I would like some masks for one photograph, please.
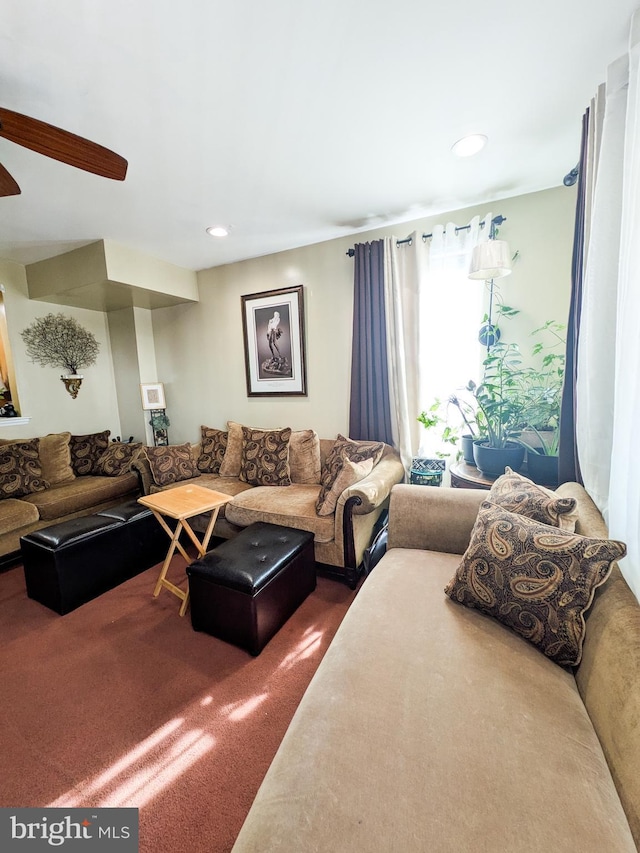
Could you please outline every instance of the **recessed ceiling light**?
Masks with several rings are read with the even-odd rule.
[[[487,136],[480,134],[474,134],[465,137],[455,142],[451,149],[453,153],[460,157],[467,157],[477,154],[486,144],[488,140]]]
[[[206,229],[208,234],[214,237],[224,237],[228,236],[230,228],[223,226],[211,226]]]

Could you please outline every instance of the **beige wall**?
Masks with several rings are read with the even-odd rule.
[[[29,425],[12,426],[9,419],[0,419],[0,438],[39,436],[51,432],[70,430],[76,434],[83,434],[108,428],[115,435],[120,433],[120,423],[117,404],[112,356],[107,325],[107,315],[99,312],[28,300],[25,267],[14,263],[0,260],[0,281],[5,287],[5,302],[8,330],[15,367],[22,414],[31,418]],[[73,400],[59,378],[63,369],[36,365],[28,359],[20,332],[38,317],[61,312],[73,317],[94,335],[101,346],[97,363],[83,372],[84,380],[77,399]]]
[[[198,441],[200,423],[220,428],[230,419],[257,426],[313,427],[325,438],[348,430],[353,282],[353,261],[345,253],[355,243],[390,235],[402,238],[414,230],[429,233],[437,222],[453,221],[463,226],[475,214],[500,213],[507,218],[499,233],[519,256],[511,276],[502,280],[501,289],[505,303],[521,309],[521,317],[504,324],[504,340],[517,339],[527,351],[530,331],[550,318],[566,322],[569,301],[571,252],[576,191],[562,187],[398,225],[199,272],[200,303],[153,311],[158,380],[164,382],[171,425],[169,432],[170,442]],[[295,398],[247,398],[246,389],[240,296],[245,294],[303,284],[305,301],[308,397]],[[455,315],[442,320],[455,327]],[[483,285],[470,282],[470,287]]]
[[[197,275],[201,302],[148,311],[140,309],[112,318],[101,312],[29,300],[24,266],[0,260],[0,282],[4,285],[6,310],[22,412],[32,418],[28,427],[12,427],[0,420],[0,435],[27,437],[67,429],[79,434],[110,428],[114,436],[134,433],[136,440],[144,440],[137,389],[140,381],[165,382],[171,442],[198,441],[200,424],[222,427],[230,419],[258,426],[313,427],[325,438],[348,430],[353,280],[353,260],[345,254],[352,244],[388,235],[403,238],[412,231],[429,232],[437,222],[467,223],[474,214],[499,213],[507,217],[500,234],[520,254],[512,275],[501,282],[503,301],[522,310],[521,317],[504,326],[504,339],[519,339],[525,351],[529,332],[548,319],[566,320],[570,286],[570,263],[576,190],[559,188],[354,235],[269,256],[203,271]],[[250,293],[304,284],[308,397],[247,398],[246,389],[240,296]],[[61,371],[29,362],[20,332],[37,317],[61,311],[74,317],[94,334],[102,346],[97,364],[85,371],[85,380],[76,401],[69,396],[59,378]],[[112,354],[108,323],[116,330],[112,341],[118,352]],[[455,315],[442,319],[455,328]]]

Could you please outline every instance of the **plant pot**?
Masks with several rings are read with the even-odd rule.
[[[475,464],[481,474],[487,477],[495,477],[503,475],[507,466],[517,472],[522,465],[524,458],[524,447],[516,442],[507,441],[505,448],[496,448],[489,446],[487,439],[476,439],[473,443],[473,449]]]
[[[527,470],[529,478],[538,484],[546,486],[555,489],[558,485],[558,456],[552,456],[530,453],[528,453],[527,460]]]
[[[462,435],[460,441],[464,461],[469,464],[475,465],[473,450],[474,436],[469,434],[470,435]]]

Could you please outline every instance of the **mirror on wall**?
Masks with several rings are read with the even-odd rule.
[[[12,417],[20,414],[20,408],[16,380],[7,327],[4,297],[4,287],[0,284],[0,417]]]

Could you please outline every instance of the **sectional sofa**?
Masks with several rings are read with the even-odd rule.
[[[139,476],[131,467],[132,461],[143,445],[109,441],[109,430],[97,433],[77,436],[67,432],[51,434],[38,438],[0,440],[0,563],[9,563],[19,558],[20,537],[52,524],[91,514],[113,506],[130,497],[140,494]]]
[[[624,550],[615,544],[586,543],[569,531],[519,516],[517,505],[484,508],[487,491],[396,485],[391,494],[387,553],[365,580],[301,702],[236,841],[232,853],[332,853],[338,849],[374,853],[381,851],[521,853],[632,853],[640,843],[640,606],[611,558]],[[577,502],[576,533],[597,541],[607,536],[604,521],[584,490],[575,483],[559,487],[557,499]],[[563,610],[581,617],[563,624]],[[531,558],[539,568],[526,580]],[[588,604],[585,633],[581,607]],[[512,617],[520,631],[507,624]]]
[[[232,500],[220,511],[214,530],[214,536],[229,538],[257,520],[313,532],[315,559],[327,573],[356,586],[359,567],[378,520],[387,507],[392,486],[404,480],[405,472],[398,453],[390,446],[377,442],[356,442],[342,436],[332,439],[321,439],[314,430],[268,429],[249,427],[230,421],[225,430],[201,426],[201,443],[144,449],[134,461],[145,495],[192,482],[232,496]],[[209,518],[203,517],[190,521],[195,530],[204,530]]]

